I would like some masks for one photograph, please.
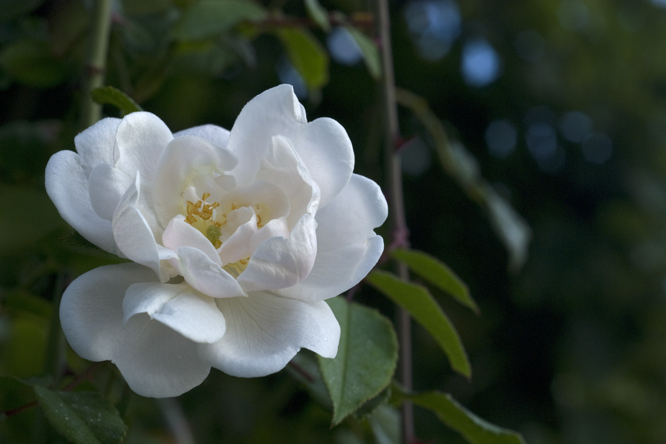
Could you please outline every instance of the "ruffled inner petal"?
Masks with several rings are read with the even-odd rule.
[[[306,300],[321,300],[336,296],[359,283],[375,265],[383,252],[383,239],[372,231],[384,222],[388,213],[387,203],[378,185],[365,177],[353,175],[347,187],[326,206],[317,212],[317,256],[312,270],[306,279],[293,287],[275,291],[281,295]]]
[[[112,222],[113,234],[119,249],[128,259],[151,268],[159,276],[161,281],[165,282],[171,278],[167,270],[161,267],[160,252],[152,230],[148,222],[138,207],[140,192],[140,177],[139,174],[128,189],[118,206]]]
[[[290,233],[289,238],[273,237],[261,243],[254,252],[245,271],[238,277],[238,281],[246,292],[284,288],[292,286],[306,278],[312,268],[317,250],[316,231],[316,221],[311,215],[305,214]]]
[[[260,168],[257,174],[257,179],[271,183],[281,190],[288,198],[290,209],[287,221],[289,228],[293,228],[303,214],[308,213],[314,215],[319,205],[319,189],[312,181],[306,167],[294,149],[290,140],[282,136],[275,136],[272,140],[271,146],[262,160]]]
[[[238,166],[232,171],[238,182],[239,186],[246,186],[254,182],[256,174],[260,165],[260,161],[271,146],[273,136],[281,135],[291,139],[299,134],[301,127],[307,123],[305,111],[293,92],[293,88],[289,85],[281,85],[263,92],[248,102],[241,111],[232,128],[228,145],[229,150],[237,156],[239,160]]]
[[[198,230],[186,222],[182,216],[173,218],[163,234],[162,239],[164,246],[176,252],[181,247],[186,246],[196,248],[206,255],[209,259],[219,266],[223,266],[219,256],[212,243]]]
[[[166,148],[157,165],[153,190],[153,196],[156,214],[158,219],[163,226],[167,225],[172,218],[179,214],[185,214],[186,202],[183,195],[183,191],[191,187],[197,195],[194,199],[201,199],[201,195],[205,192],[210,193],[213,199],[219,199],[222,190],[214,179],[235,166],[237,162],[236,158],[227,150],[198,137],[184,135],[173,140]]]
[[[245,293],[237,281],[226,271],[217,264],[211,260],[202,252],[196,248],[188,247],[180,247],[177,252],[180,260],[180,270],[186,282],[200,292],[208,296],[216,298],[227,298],[240,296],[244,296]]]

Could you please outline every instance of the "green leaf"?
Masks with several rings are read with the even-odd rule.
[[[328,19],[328,13],[326,9],[322,7],[318,0],[305,0],[305,4],[308,14],[313,21],[325,31],[328,32],[330,29],[330,25]]]
[[[111,86],[107,86],[103,87],[97,88],[91,92],[92,98],[94,101],[100,104],[109,104],[118,108],[124,116],[125,115],[133,112],[142,111],[142,108],[131,98],[121,91]]]
[[[382,72],[381,59],[377,47],[373,41],[364,34],[355,28],[348,25],[346,28],[358,45],[361,51],[364,61],[369,73],[373,79],[378,80],[382,77]]]
[[[61,63],[54,58],[47,43],[46,42],[24,39],[15,42],[6,46],[0,54],[0,66],[19,82],[28,86],[39,88],[47,88],[55,86],[61,83],[66,79],[67,73],[67,68]]]
[[[290,61],[301,76],[309,89],[319,89],[325,85],[328,81],[328,73],[329,59],[325,50],[317,39],[308,31],[304,29],[295,29],[285,28],[277,31],[278,36],[286,49]]]
[[[422,251],[402,249],[396,249],[390,254],[395,258],[407,264],[414,273],[426,280],[441,290],[448,293],[461,303],[471,309],[478,314],[479,310],[477,305],[470,295],[469,290],[465,283],[445,264],[434,257]]]
[[[44,319],[50,319],[52,308],[50,303],[43,298],[20,289],[17,289],[10,292],[2,298],[2,303],[5,309],[18,312],[26,313],[30,313]]]
[[[519,433],[506,429],[501,428],[482,419],[458,403],[451,395],[438,392],[428,392],[419,394],[403,394],[404,398],[416,405],[433,411],[442,422],[459,433],[471,444],[526,444]]]
[[[138,16],[147,15],[153,15],[163,13],[174,7],[174,0],[121,0],[123,10],[125,14]]]
[[[241,0],[223,0],[217,1],[205,0],[196,3],[187,8],[176,25],[174,32],[177,39],[185,41],[200,40],[228,31],[241,22],[262,20],[267,14],[264,8],[258,4],[251,1]]]
[[[516,271],[520,269],[527,259],[528,255],[528,250],[532,235],[530,227],[520,215],[515,210],[510,204],[489,186],[486,186],[484,194],[486,198],[485,202],[493,228],[504,244],[509,254],[509,269]]]
[[[459,336],[454,326],[425,287],[405,281],[392,274],[379,270],[375,270],[365,280],[391,299],[398,305],[409,312],[413,318],[423,326],[435,339],[446,354],[454,370],[467,377],[471,377],[471,367]]]
[[[126,427],[115,408],[105,399],[95,392],[55,392],[43,387],[35,386],[34,390],[39,404],[44,412],[47,419],[57,432],[74,444],[116,444],[122,441],[126,432]]]
[[[356,411],[367,401],[379,394],[390,382],[395,369],[398,356],[398,343],[392,324],[383,316],[375,310],[353,303],[349,303],[343,298],[339,297],[328,301],[341,326],[340,345],[335,359],[318,358],[322,375],[333,403],[333,411],[332,426],[337,425],[346,417]]]

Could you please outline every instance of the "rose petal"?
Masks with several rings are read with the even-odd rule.
[[[275,237],[266,240],[257,247],[251,258],[245,271],[238,276],[238,281],[246,292],[283,288],[290,287],[306,278],[312,268],[317,251],[316,234],[316,220],[306,213],[297,224],[290,234],[289,238]]]
[[[118,156],[115,152],[116,135],[121,119],[113,118],[104,118],[75,137],[74,141],[77,152],[81,157],[82,163],[85,167],[87,175],[97,165],[103,163],[111,165],[115,165],[115,160]]]
[[[219,257],[224,265],[236,262],[242,259],[248,258],[254,250],[251,240],[258,230],[256,215],[252,214],[249,220],[236,228],[229,238],[224,241],[219,251]]]
[[[157,166],[153,190],[153,198],[158,219],[165,227],[176,214],[184,214],[186,204],[182,196],[183,191],[196,175],[209,175],[212,181],[215,175],[233,168],[238,160],[227,150],[198,137],[185,135],[175,139],[169,143],[161,157]],[[203,190],[209,193],[213,190]]]
[[[143,313],[176,331],[185,337],[197,343],[212,343],[221,339],[225,332],[225,321],[224,317],[217,307],[213,299],[195,291],[191,286],[184,284],[135,283],[128,288],[123,301],[124,321],[125,325],[133,316]]]
[[[215,301],[227,320],[227,331],[221,340],[212,344],[203,344],[199,346],[199,354],[203,361],[233,376],[248,377],[264,376],[281,370],[301,348],[307,348],[325,357],[332,358],[336,356],[340,335],[340,326],[328,305],[324,302],[305,302],[278,297],[269,293],[259,292],[251,294],[249,298],[220,299]]]
[[[60,319],[65,336],[72,347],[83,358],[94,361],[111,360],[117,365],[132,390],[143,396],[160,397],[177,396],[200,384],[209,373],[210,366],[198,358],[196,344],[158,322],[152,320],[146,315],[134,316],[124,328],[122,302],[129,285],[140,282],[155,282],[155,275],[150,269],[133,264],[119,264],[99,267],[81,276],[69,285],[63,296],[60,308]]]
[[[318,189],[311,179],[307,169],[293,147],[290,140],[282,136],[274,136],[270,148],[262,160],[256,179],[268,182],[278,187],[288,198],[290,210],[287,220],[288,227],[292,228],[306,211],[314,215],[318,209],[320,195]]]
[[[93,168],[88,179],[89,197],[92,206],[95,212],[102,218],[111,221],[114,213],[120,200],[132,181],[132,177],[128,176],[125,172],[106,163],[102,163]]]
[[[289,85],[280,85],[258,95],[248,102],[241,111],[234,124],[229,138],[228,149],[238,157],[239,161],[238,165],[232,172],[240,186],[247,186],[253,182],[261,160],[271,145],[273,136],[280,135],[290,138],[298,135],[301,126],[307,123],[305,111],[293,93],[293,88]]]
[[[297,99],[290,85],[281,85],[268,90],[252,99],[241,111],[231,131],[228,148],[239,157],[239,166],[232,172],[242,186],[252,182],[256,175],[259,167],[258,159],[262,159],[270,148],[273,136],[283,136],[290,140],[306,167],[313,181],[317,184],[321,194],[321,205],[324,205],[346,186],[353,170],[354,160],[352,145],[346,132],[342,126],[332,119],[318,119],[308,124],[304,109]]]
[[[383,239],[372,231],[384,222],[388,214],[387,203],[378,185],[373,181],[362,176],[353,175],[347,187],[326,206],[317,212],[317,256],[312,270],[306,279],[293,287],[274,291],[278,294],[303,300],[324,300],[342,293],[360,282],[375,265],[383,252]]]
[[[316,216],[318,240],[318,247],[327,252],[343,245],[348,245],[365,241],[373,232],[373,229],[383,225],[388,215],[388,206],[385,198],[379,186],[373,181],[363,176],[354,174],[345,189],[331,202],[326,207],[320,208]]]
[[[112,222],[113,234],[119,249],[127,258],[142,265],[152,268],[159,277],[162,282],[166,282],[171,277],[165,268],[161,266],[160,261],[166,259],[163,255],[165,249],[160,250],[147,220],[137,206],[140,195],[140,175],[137,174],[135,181],[131,184],[118,206]]]
[[[199,250],[191,247],[180,247],[177,252],[180,260],[180,270],[187,283],[202,293],[211,297],[218,298],[225,298],[241,296],[245,296],[245,293],[237,281],[228,273]]]
[[[164,246],[174,251],[181,247],[186,246],[192,247],[201,251],[212,261],[219,266],[222,266],[219,255],[211,242],[199,231],[184,220],[181,216],[171,220],[162,236]]]
[[[115,160],[115,166],[127,173],[130,177],[134,177],[138,171],[147,183],[152,183],[156,167],[161,154],[167,145],[173,138],[171,131],[157,116],[147,112],[134,112],[124,117],[120,123],[116,135],[116,151],[118,156]]]
[[[158,398],[178,396],[201,384],[210,373],[210,366],[198,358],[197,349],[198,344],[184,337],[164,324],[152,320],[146,315],[138,315],[131,318],[123,330],[125,334],[119,344],[112,361],[119,369],[131,389],[139,395]]]
[[[194,127],[175,133],[174,138],[185,136],[195,136],[204,139],[213,144],[219,147],[226,148],[229,137],[229,131],[216,125],[208,124]]]
[[[306,166],[312,179],[318,186],[320,193],[320,207],[324,206],[346,186],[352,174],[354,167],[354,155],[351,142],[345,130],[337,121],[327,118],[320,118],[309,123],[304,129],[299,138],[292,141],[303,162]]]
[[[71,151],[60,151],[51,157],[46,167],[45,176],[46,191],[61,215],[75,230],[92,243],[113,254],[118,254],[119,250],[114,240],[111,222],[102,218],[93,210],[88,189],[88,177],[80,156]]]

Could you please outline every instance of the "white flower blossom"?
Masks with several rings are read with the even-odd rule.
[[[309,123],[290,86],[282,85],[258,95],[243,108],[231,131],[209,124],[173,134],[153,113],[137,112],[120,119],[106,118],[75,137],[76,152],[62,151],[53,155],[46,169],[46,189],[64,219],[89,241],[134,263],[100,267],[77,278],[65,291],[60,309],[61,324],[71,347],[83,358],[94,361],[110,360],[116,364],[132,389],[141,395],[155,397],[176,396],[202,383],[212,366],[234,376],[253,377],[280,371],[303,346],[329,359],[336,356],[341,327],[325,301],[356,285],[375,265],[383,250],[383,239],[372,231],[387,218],[387,203],[376,183],[353,173],[354,159],[351,143],[340,123],[323,117]]]

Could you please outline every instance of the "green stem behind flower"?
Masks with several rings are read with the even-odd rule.
[[[408,230],[405,217],[400,157],[396,149],[399,133],[391,41],[389,11],[388,0],[379,0],[378,4],[380,36],[384,76],[383,81],[385,108],[387,123],[386,161],[388,176],[390,217],[393,237],[391,248],[408,246]],[[412,386],[412,372],[411,319],[409,313],[403,309],[399,309],[400,370],[401,384],[411,390]],[[413,405],[409,402],[404,402],[402,409],[402,437],[404,444],[411,444],[415,439],[413,416]],[[398,262],[396,266],[398,275],[404,279],[409,279],[409,272],[405,263]]]
[[[81,123],[83,128],[87,128],[97,122],[101,117],[101,105],[94,102],[91,96],[91,91],[96,88],[103,86],[105,76],[111,20],[111,0],[95,0],[90,32],[89,51],[85,68],[86,69],[83,96]]]

